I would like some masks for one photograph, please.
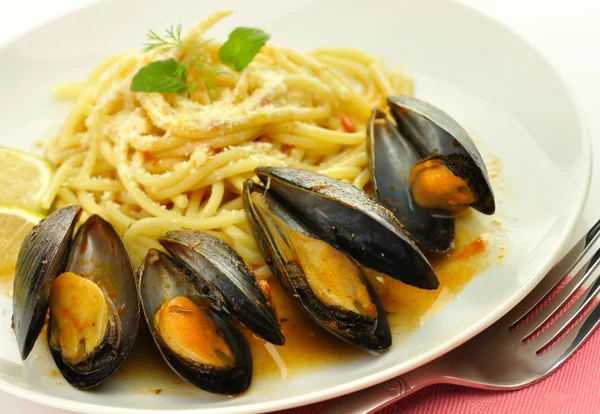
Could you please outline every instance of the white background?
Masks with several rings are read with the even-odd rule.
[[[457,0],[494,17],[520,34],[539,49],[557,68],[571,88],[576,98],[584,109],[593,138],[595,165],[600,158],[600,0]],[[15,1],[1,0],[0,5],[0,45],[22,33],[56,16],[96,0],[23,0]],[[574,237],[580,237],[600,216],[600,168],[597,168],[592,179],[592,187],[587,205]],[[66,414],[66,411],[44,407],[0,392],[0,412],[8,413]]]

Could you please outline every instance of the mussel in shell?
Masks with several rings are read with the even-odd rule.
[[[379,299],[356,262],[344,252],[340,251],[320,238],[305,225],[268,190],[248,179],[244,185],[244,207],[254,236],[262,254],[272,271],[278,278],[287,294],[298,302],[307,315],[324,329],[347,342],[372,352],[381,352],[391,346],[391,335],[385,313]]]
[[[139,319],[139,302],[133,269],[124,245],[110,224],[98,216],[92,216],[80,227],[74,240],[70,240],[81,211],[80,206],[69,206],[54,212],[38,224],[24,240],[18,255],[14,284],[13,305],[13,317],[14,329],[22,359],[27,358],[42,328],[49,309],[48,340],[53,358],[65,379],[76,388],[85,389],[98,385],[115,372],[128,355],[136,338]]]
[[[379,200],[392,211],[421,249],[436,252],[445,252],[454,248],[454,216],[471,206],[484,214],[493,214],[495,210],[495,200],[486,167],[480,154],[466,131],[454,120],[443,111],[421,100],[403,96],[399,97],[388,97],[388,105],[394,121],[390,120],[381,110],[375,108],[368,126],[367,135],[367,147],[369,155],[369,166],[375,191]]]
[[[168,255],[156,250],[150,250],[139,269],[139,288],[144,315],[155,342],[161,354],[167,363],[177,374],[190,383],[209,392],[232,395],[239,394],[246,390],[251,382],[252,372],[252,360],[249,347],[243,335],[228,319],[227,315],[214,309],[213,299],[202,293],[204,287],[195,275],[188,271]]]
[[[408,141],[404,140],[395,126],[387,117],[384,112],[378,109],[374,109],[368,128],[368,134],[367,147],[369,151],[370,168],[374,189],[379,199],[398,219],[422,249],[437,252],[444,252],[450,250],[454,244],[454,218],[444,212],[436,214],[430,209],[422,207],[414,201],[410,183],[410,173],[412,166],[416,165],[421,159]]]
[[[224,242],[210,234],[198,231],[170,231],[158,239],[169,254],[162,253],[156,250],[149,251],[138,272],[141,299],[147,324],[164,359],[175,372],[193,385],[213,393],[235,395],[244,392],[250,384],[252,373],[252,360],[248,345],[244,337],[233,322],[237,321],[245,326],[257,336],[277,345],[283,345],[285,341],[278,319],[268,294],[240,256]]]

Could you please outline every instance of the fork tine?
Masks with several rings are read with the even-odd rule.
[[[530,346],[538,352],[542,350],[550,344],[562,334],[582,313],[586,309],[588,305],[592,303],[600,293],[600,262],[596,262],[588,271],[589,276],[584,285],[586,288],[592,285],[588,292],[577,300],[563,315],[536,338],[526,346]]]
[[[547,303],[532,317],[521,325],[519,329],[523,332],[523,341],[527,341],[533,335],[559,311],[573,296],[578,290],[588,282],[590,277],[593,276],[593,267],[598,265],[598,260],[600,257],[597,250],[591,259],[587,262],[582,261],[575,264],[569,272],[565,273],[564,277],[568,277],[571,273],[573,275],[572,279]]]
[[[589,264],[595,257],[596,253],[600,247],[600,219],[571,249],[546,276],[534,290],[507,315],[507,319],[510,323],[512,328],[522,322],[524,318],[540,305],[548,296],[562,281],[567,275],[573,275],[573,279],[565,287],[567,289],[575,287],[580,279],[584,274],[583,270],[589,268]],[[518,328],[528,335],[545,322],[552,315],[547,312],[557,308],[547,303],[535,316]],[[563,301],[565,295],[570,295],[568,290],[563,294],[559,292],[551,302],[552,305],[556,301]]]
[[[583,343],[588,339],[595,329],[600,323],[600,300],[592,309],[588,315],[577,323],[570,332],[559,341],[549,350],[545,353],[539,356],[539,360],[546,368],[547,373],[550,373],[562,365],[563,362],[576,352]],[[598,289],[595,289],[597,298]]]

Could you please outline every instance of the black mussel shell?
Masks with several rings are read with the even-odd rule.
[[[437,289],[439,282],[433,269],[425,257],[391,212],[365,192],[348,183],[328,177],[324,175],[299,169],[283,167],[258,167],[255,172],[271,194],[275,195],[280,203],[321,239],[345,252],[363,265],[410,285],[425,289]]]
[[[68,261],[65,271],[73,272],[94,282],[105,292],[117,311],[121,328],[121,337],[117,348],[106,350],[109,354],[97,359],[96,364],[89,367],[89,373],[83,373],[80,369],[75,370],[63,360],[60,349],[55,349],[50,345],[51,352],[56,364],[67,381],[77,388],[82,389],[93,387],[101,383],[116,371],[127,357],[134,344],[138,330],[140,311],[140,306],[134,270],[124,244],[110,223],[98,216],[93,214],[79,229],[71,247]],[[52,330],[48,329],[48,343],[52,343],[51,338]]]
[[[306,278],[304,271],[299,262],[292,254],[293,249],[286,240],[286,233],[281,228],[281,222],[290,229],[313,238],[318,238],[304,226],[272,197],[263,186],[247,180],[244,185],[244,208],[255,239],[264,258],[271,270],[278,278],[288,295],[300,304],[305,312],[320,326],[340,339],[371,352],[380,352],[391,346],[391,335],[385,312],[370,283],[361,275],[370,297],[377,309],[377,316],[372,318],[344,309],[326,304],[320,301],[311,288]],[[252,201],[252,192],[259,192],[265,196],[266,206],[261,206]],[[280,223],[274,222],[273,217],[277,218]]]
[[[495,210],[495,201],[490,181],[486,167],[480,154],[472,140],[467,133],[454,119],[438,108],[419,99],[403,96],[392,96],[387,99],[391,114],[395,120],[401,134],[408,139],[423,159],[432,158],[437,158],[441,161],[457,176],[465,180],[475,195],[475,201],[472,206],[479,211],[485,214],[493,214]]]
[[[269,342],[278,345],[282,345],[286,342],[274,309],[268,298],[259,286],[257,279],[240,256],[225,242],[207,233],[196,231],[170,231],[160,238],[160,243],[181,263],[198,278],[199,283],[203,284],[206,290],[206,294],[211,297],[217,307],[226,311],[257,335]]]
[[[376,108],[373,111],[368,127],[367,136],[367,146],[370,171],[375,191],[380,202],[388,208],[402,224],[421,249],[441,253],[451,250],[454,246],[454,219],[443,211],[434,211],[420,207],[414,200],[410,186],[409,179],[411,168],[422,159],[410,142],[401,135],[395,126],[387,117],[385,113]]]
[[[80,206],[73,205],[61,209],[51,214],[34,227],[30,233],[25,237],[18,255],[13,288],[13,324],[21,357],[24,361],[31,351],[36,340],[45,322],[51,285],[53,280],[62,272],[64,266],[75,225],[81,213]]]
[[[206,312],[216,325],[235,356],[235,365],[226,369],[195,365],[177,355],[165,346],[156,330],[153,321],[156,313],[165,301],[177,296],[183,296],[193,299],[200,299],[205,296],[201,293],[203,286],[197,285],[198,281],[196,277],[192,276],[170,257],[164,253],[151,249],[148,253],[138,272],[139,278],[139,288],[145,319],[156,344],[165,361],[179,376],[193,385],[210,392],[222,394],[235,395],[244,392],[250,385],[252,374],[252,360],[249,347],[243,335],[232,323],[228,321],[227,316],[211,309]]]

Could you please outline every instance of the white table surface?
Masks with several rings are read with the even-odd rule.
[[[524,37],[534,45],[555,65],[566,81],[586,113],[594,146],[594,160],[600,160],[600,0],[457,0],[494,17]],[[52,18],[96,0],[21,0],[9,3],[5,0],[0,4],[0,44],[4,44],[10,39]],[[593,174],[591,191],[582,219],[574,235],[574,239],[581,236],[600,216],[600,167]],[[0,392],[0,413],[13,413],[66,414],[67,411],[42,406]]]

